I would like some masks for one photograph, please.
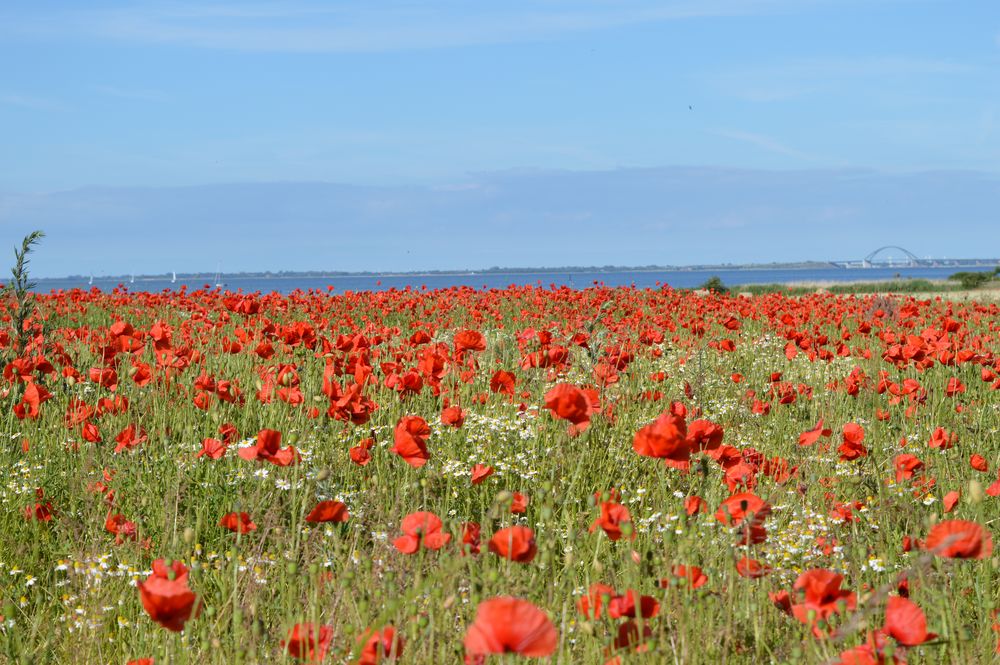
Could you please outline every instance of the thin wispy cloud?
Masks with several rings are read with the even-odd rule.
[[[58,111],[65,110],[64,105],[59,102],[54,100],[33,95],[24,94],[16,92],[0,92],[0,105],[10,106],[42,111]]]
[[[737,130],[719,129],[709,131],[710,134],[750,144],[769,152],[806,161],[816,162],[823,161],[817,156],[808,154],[789,146],[770,136],[762,134]]]
[[[164,102],[169,100],[169,95],[163,91],[151,89],[126,88],[108,85],[101,85],[93,87],[95,91],[104,95],[122,99],[153,102]]]
[[[847,82],[870,81],[883,82],[887,79],[949,77],[975,73],[976,66],[954,60],[898,56],[875,55],[867,57],[814,58],[794,60],[774,65],[742,66],[708,75],[708,79],[715,88],[723,92],[748,101],[765,102],[786,100],[833,89]]]
[[[38,36],[47,32],[72,31],[75,35],[134,42],[184,45],[203,48],[254,51],[317,52],[371,52],[497,44],[553,38],[568,34],[609,29],[637,24],[706,17],[739,16],[766,13],[798,11],[830,0],[622,0],[618,2],[593,1],[584,3],[556,2],[543,3],[511,2],[499,9],[478,7],[476,12],[464,11],[464,3],[449,1],[418,4],[401,2],[328,4],[324,3],[220,3],[210,4],[186,2],[89,11],[77,10],[54,15],[50,12],[36,20],[22,16],[6,29]]]

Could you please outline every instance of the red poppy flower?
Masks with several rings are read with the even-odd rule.
[[[228,445],[219,440],[212,438],[204,438],[201,443],[202,447],[196,454],[195,457],[198,458],[205,456],[213,460],[217,460],[223,457],[228,449]]]
[[[491,378],[490,383],[490,388],[491,392],[513,396],[515,392],[516,378],[514,374],[505,370],[497,370]]]
[[[458,406],[450,406],[442,410],[440,418],[442,424],[457,428],[461,428],[465,420],[465,411]]]
[[[585,430],[590,424],[591,416],[594,411],[592,403],[583,390],[573,384],[559,383],[544,395],[545,406],[555,417],[569,421],[575,429],[573,433]]]
[[[600,503],[600,517],[592,523],[589,529],[590,533],[594,531],[599,527],[606,533],[610,540],[615,541],[620,540],[623,534],[622,525],[625,524],[632,525],[630,514],[626,507],[614,501],[608,501]],[[630,530],[630,536],[633,540],[636,536],[634,530]]]
[[[772,568],[754,559],[744,556],[736,562],[735,566],[738,574],[744,578],[753,579],[757,579],[766,576],[772,572]]]
[[[462,554],[465,555],[466,553],[475,555],[480,553],[480,541],[481,527],[479,523],[475,522],[467,522],[463,525],[462,542]]]
[[[35,419],[39,418],[41,404],[54,397],[48,390],[34,382],[34,380],[29,380],[24,391],[21,402],[14,407],[14,413],[20,419],[28,418]]]
[[[223,516],[220,521],[219,525],[233,532],[241,534],[248,533],[257,529],[257,525],[252,522],[248,513],[244,512],[232,512]]]
[[[121,514],[109,514],[105,523],[105,530],[116,536],[116,544],[121,544],[126,537],[135,540],[137,536],[137,525],[133,522],[129,521]]]
[[[724,436],[724,429],[719,425],[707,420],[700,419],[693,421],[687,425],[687,439],[692,452],[707,451],[717,450],[722,443]]]
[[[457,356],[466,351],[481,351],[485,350],[486,346],[485,338],[480,332],[473,330],[463,330],[456,333],[453,339]]]
[[[426,422],[420,416],[403,416],[397,424],[394,431],[394,446],[391,450],[404,459],[406,463],[415,468],[419,468],[426,464],[430,457],[426,445],[426,438],[432,433]]]
[[[944,513],[950,513],[955,507],[960,499],[960,493],[957,491],[950,491],[942,498],[942,504]]]
[[[895,457],[894,460],[896,483],[913,478],[916,473],[925,467],[923,463],[919,458],[911,454],[904,453]]]
[[[946,430],[942,427],[937,427],[932,433],[931,437],[928,443],[929,447],[943,450],[948,449],[954,446],[958,439],[957,434]]]
[[[238,455],[242,458],[249,461],[258,460],[263,460],[282,467],[288,466],[298,463],[300,456],[294,447],[290,445],[284,449],[280,449],[281,437],[281,432],[268,429],[262,429],[258,433],[254,446],[238,449]]]
[[[356,665],[378,665],[385,660],[395,660],[401,657],[405,643],[404,639],[398,634],[393,626],[389,625],[378,631],[367,630],[357,641],[364,643]]]
[[[169,630],[176,632],[181,631],[196,609],[197,597],[188,586],[188,570],[182,562],[174,560],[169,568],[161,558],[152,563],[152,573],[145,581],[137,583],[142,604],[151,619]]]
[[[936,634],[927,632],[926,618],[922,610],[914,603],[906,598],[898,596],[889,597],[886,609],[883,631],[903,646],[913,646],[922,644],[935,638]]]
[[[514,492],[512,497],[511,506],[511,514],[525,514],[529,501],[529,497],[519,492]]]
[[[658,615],[660,606],[656,599],[647,595],[640,595],[636,590],[628,589],[623,594],[612,597],[608,603],[608,615],[613,618],[629,617],[653,618]]]
[[[117,445],[113,452],[119,453],[127,449],[131,449],[148,441],[148,435],[145,429],[139,428],[134,424],[130,424],[119,433],[115,439]]]
[[[293,657],[313,663],[320,663],[325,659],[331,642],[333,638],[333,629],[328,625],[315,626],[311,623],[300,623],[294,625],[289,631],[287,639],[281,641],[281,645]]]
[[[825,569],[812,569],[801,574],[794,584],[794,589],[803,592],[804,597],[802,602],[792,606],[793,615],[801,622],[811,626],[817,621],[822,621],[844,609],[853,610],[856,604],[856,593],[840,588],[844,576]]]
[[[464,643],[467,656],[485,656],[491,654],[514,653],[530,657],[544,657],[555,653],[558,640],[557,630],[545,613],[529,601],[512,597],[499,597],[484,601],[477,608],[475,619],[466,632]]]
[[[487,478],[494,473],[493,467],[480,464],[476,464],[472,467],[471,474],[471,482],[473,485],[477,485],[483,482]]]
[[[925,549],[939,556],[951,558],[966,558],[983,559],[988,557],[992,554],[993,546],[992,538],[989,532],[976,522],[957,520],[947,520],[938,523],[933,526],[924,542]]]
[[[633,448],[639,455],[663,459],[672,466],[685,467],[689,462],[691,450],[687,435],[687,429],[684,417],[669,411],[660,416],[652,423],[640,429],[635,435],[633,441]]]
[[[374,447],[375,441],[369,437],[359,441],[359,445],[350,448],[349,453],[352,462],[360,466],[365,466],[370,462],[371,458],[370,450]]]
[[[690,589],[697,589],[707,583],[708,579],[700,567],[696,566],[675,565],[672,569],[672,573],[675,577],[686,581]],[[667,581],[662,579],[661,586],[667,586],[662,583]]]
[[[863,457],[867,456],[868,452],[866,447],[862,444],[865,434],[864,429],[859,425],[855,423],[847,423],[843,429],[843,439],[842,443],[838,449],[841,461],[853,461]]]
[[[742,544],[756,544],[762,542],[766,539],[766,532],[762,525],[765,519],[770,515],[771,507],[767,502],[753,494],[744,492],[732,495],[721,504],[715,515],[716,519],[726,525],[739,529],[742,536]]]
[[[497,531],[489,541],[488,550],[509,560],[521,563],[527,563],[533,560],[537,552],[533,529],[522,526],[512,526]]]
[[[820,418],[817,424],[812,430],[809,430],[800,434],[798,442],[799,446],[812,446],[821,436],[828,437],[832,434],[832,430],[823,428],[823,420]]]
[[[312,523],[339,522],[347,522],[350,516],[347,508],[345,504],[339,501],[328,500],[318,502],[306,517],[304,521]]]
[[[686,514],[692,516],[698,513],[708,512],[708,505],[705,500],[698,496],[690,496],[685,499],[684,504]]]
[[[577,602],[577,609],[584,616],[591,619],[600,619],[602,608],[617,595],[615,589],[609,585],[601,583],[593,583],[589,588],[587,594],[580,598]]]
[[[970,458],[970,466],[974,469],[983,472],[987,472],[989,467],[987,460],[982,456],[978,454],[973,454]]]
[[[419,550],[421,543],[427,549],[436,550],[445,546],[451,540],[451,534],[442,533],[443,524],[439,517],[432,512],[424,511],[418,511],[405,516],[401,523],[401,529],[404,534],[393,542],[397,550],[405,554],[414,554]]]

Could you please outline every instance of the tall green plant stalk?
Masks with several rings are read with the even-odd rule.
[[[24,351],[30,342],[31,336],[29,332],[25,330],[25,323],[30,320],[35,311],[35,305],[31,290],[37,285],[30,280],[28,268],[30,262],[29,257],[35,245],[46,235],[40,230],[36,230],[24,237],[20,248],[15,248],[15,263],[11,270],[13,280],[4,287],[4,298],[14,301],[7,306],[12,310],[10,319],[12,330],[11,340],[14,357],[20,356]]]

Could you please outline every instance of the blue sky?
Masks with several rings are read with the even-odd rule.
[[[658,0],[502,2],[177,2],[5,2],[0,7],[0,222],[7,245],[28,228],[41,225],[50,234],[34,263],[39,274],[156,272],[207,269],[406,269],[537,264],[632,264],[851,258],[884,244],[900,244],[920,255],[975,255],[1000,237],[1000,138],[1000,5],[991,0]],[[225,255],[210,242],[158,243],[163,233],[228,238]],[[829,238],[830,220],[861,237]],[[291,253],[268,253],[280,239]],[[531,247],[530,236],[557,239]],[[248,215],[260,229],[244,233]],[[757,200],[762,185],[771,199]]]

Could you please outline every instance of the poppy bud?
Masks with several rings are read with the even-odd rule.
[[[513,498],[513,494],[510,492],[505,490],[498,493],[495,498],[494,501],[495,504],[500,504],[507,503],[511,502]]]
[[[602,563],[600,561],[596,560],[595,560],[592,567],[595,572],[599,574],[603,572],[604,567]]]
[[[288,434],[287,439],[288,443],[294,445],[299,442],[299,433],[294,431]]]
[[[968,484],[967,499],[969,503],[975,505],[983,502],[984,498],[984,492],[982,484],[976,480],[970,480]]]
[[[134,366],[132,366],[128,369],[127,373],[130,378],[134,377],[137,373],[138,372],[138,368]]]
[[[190,527],[186,527],[183,532],[183,539],[185,543],[190,545],[194,542],[196,535],[195,530]]]
[[[72,376],[68,376],[67,378],[66,376],[66,381],[67,385],[71,387],[75,385],[76,381],[76,378]]]
[[[329,469],[325,468],[319,471],[316,476],[316,481],[321,482],[325,481],[329,478],[330,474]]]

